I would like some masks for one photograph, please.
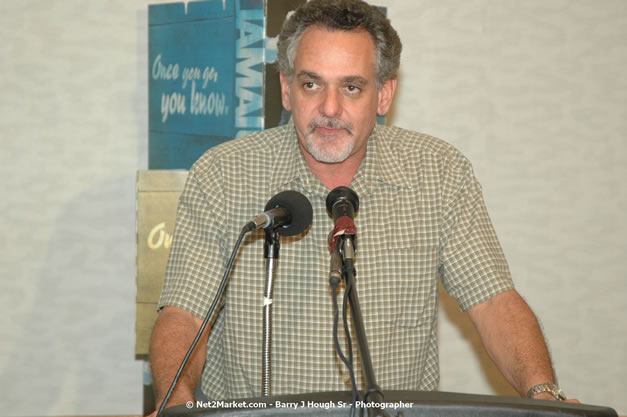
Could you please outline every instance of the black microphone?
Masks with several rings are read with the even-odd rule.
[[[277,194],[269,200],[264,209],[265,211],[256,217],[245,226],[250,231],[262,228],[266,229],[273,228],[277,228],[278,233],[283,236],[291,236],[296,235],[304,231],[312,223],[313,211],[310,201],[302,194],[295,191],[288,190]]]
[[[350,188],[343,186],[339,186],[332,190],[328,195],[326,199],[326,205],[327,209],[332,215],[335,223],[341,216],[347,216],[352,220],[357,212],[359,207],[359,199],[356,193]]]
[[[334,228],[329,237],[329,245],[330,253],[333,253],[338,240],[342,236],[347,236],[356,237],[356,227],[353,221],[354,217],[358,210],[359,206],[359,199],[356,193],[348,187],[341,186],[332,190],[328,195],[326,199],[326,205],[327,209],[332,215],[334,222]]]

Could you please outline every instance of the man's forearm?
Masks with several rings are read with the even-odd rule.
[[[157,407],[161,404],[179,368],[181,363],[200,327],[202,321],[187,312],[175,307],[165,307],[160,313],[152,333],[150,351],[150,360],[156,394]],[[179,404],[194,399],[194,393],[200,380],[205,361],[207,336],[209,331],[207,328],[195,349],[181,376],[176,388],[168,402],[168,406]]]
[[[555,376],[549,352],[541,329],[536,317],[527,304],[517,292],[512,290],[498,295],[487,301],[469,310],[470,317],[478,331],[484,346],[487,352],[508,381],[524,397],[527,392],[533,385],[546,382],[555,382]]]

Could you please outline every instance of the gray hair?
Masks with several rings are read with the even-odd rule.
[[[365,30],[370,34],[374,42],[376,50],[376,79],[378,89],[386,81],[397,77],[402,46],[399,36],[388,20],[378,8],[369,5],[361,0],[311,0],[296,10],[283,24],[278,41],[278,60],[279,70],[291,80],[293,76],[296,52],[300,41],[306,29],[313,25],[318,25],[331,31],[340,30],[348,31],[355,30]]]

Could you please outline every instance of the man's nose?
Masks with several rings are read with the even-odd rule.
[[[326,117],[336,117],[340,115],[342,111],[342,97],[338,92],[333,89],[327,89],[322,98],[321,108],[320,110],[322,115]]]

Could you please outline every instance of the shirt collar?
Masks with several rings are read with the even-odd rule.
[[[376,125],[369,137],[366,155],[352,181],[350,187],[359,195],[366,195],[374,192],[380,187],[387,185],[403,188],[411,188],[410,183],[403,171],[401,162],[391,146],[393,139],[388,137],[385,126]],[[270,189],[274,192],[284,189],[286,185],[299,180],[304,190],[313,194],[321,194],[326,195],[329,191],[311,171],[306,162],[299,145],[295,128],[291,118],[285,128],[283,137],[278,147],[273,172],[271,178]]]
[[[295,128],[291,117],[286,126],[284,126],[284,132],[276,151],[274,167],[270,182],[270,191],[275,192],[288,188],[295,182],[300,182],[305,191],[316,193],[324,193],[327,189],[313,174],[307,165],[299,145]]]
[[[376,124],[368,140],[367,150],[366,155],[360,167],[352,181],[351,187],[358,195],[363,196],[373,193],[380,189],[390,186],[398,188],[411,188],[410,184],[403,169],[403,165],[399,157],[395,152],[392,146],[394,138],[390,137],[386,127],[381,125]]]
[[[406,156],[400,148],[394,146],[396,139],[392,133],[391,128],[381,125],[376,125],[371,136],[372,140],[371,142],[375,143],[376,153],[372,162],[374,166],[372,177],[374,182],[380,185],[388,185],[400,188],[412,189],[412,181],[408,178],[404,163]]]

